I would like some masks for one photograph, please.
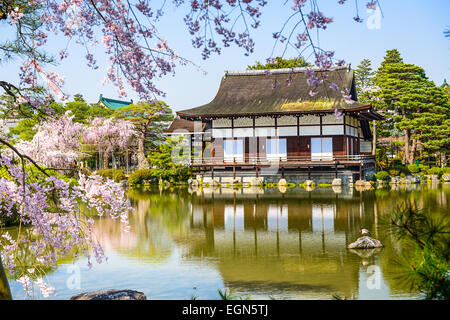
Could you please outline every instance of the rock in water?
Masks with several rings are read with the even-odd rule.
[[[383,246],[381,242],[368,236],[364,236],[359,238],[354,242],[348,245],[348,249],[365,249],[378,248],[382,248]]]
[[[100,290],[91,292],[81,293],[77,295],[71,297],[70,300],[147,300],[147,299],[144,293],[138,291],[125,289],[126,290],[119,290],[112,289],[108,290]]]

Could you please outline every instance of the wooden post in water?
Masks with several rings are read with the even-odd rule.
[[[237,178],[236,177],[236,164],[235,166],[236,163],[234,158],[233,160],[233,179]]]
[[[362,165],[360,161],[359,170],[359,180],[362,180]]]

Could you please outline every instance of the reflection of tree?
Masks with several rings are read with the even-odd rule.
[[[176,232],[187,232],[189,227],[189,209],[185,197],[180,197],[179,193],[170,190],[160,193],[159,190],[130,190],[129,195],[130,199],[135,210],[130,214],[129,219],[131,230],[127,233],[122,231],[120,224],[114,222],[109,219],[104,219],[100,218],[96,224],[96,233],[101,243],[108,249],[113,249],[121,254],[142,260],[162,261],[166,259],[171,253],[173,249],[173,241],[171,233]]]
[[[390,287],[393,292],[402,292],[415,290],[412,286],[412,282],[408,279],[407,275],[411,268],[411,264],[420,250],[416,244],[406,239],[398,239],[394,237],[398,232],[393,229],[390,223],[390,219],[394,210],[399,206],[406,207],[416,210],[425,208],[432,219],[440,220],[447,217],[446,213],[449,211],[450,187],[445,184],[437,187],[423,186],[419,189],[411,190],[401,188],[394,192],[390,191],[383,191],[381,195],[377,194],[377,201],[378,211],[383,213],[383,243],[388,250],[383,249],[383,253],[380,257],[380,265],[384,274],[389,276],[387,278]],[[427,221],[422,221],[417,225],[421,227],[426,227]]]

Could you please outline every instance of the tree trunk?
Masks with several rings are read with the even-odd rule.
[[[146,135],[142,134],[139,136],[138,143],[137,157],[138,161],[138,169],[148,169],[150,166],[148,161],[145,155],[144,147],[145,143],[145,136]]]
[[[414,164],[415,154],[416,153],[418,140],[417,139],[413,139],[412,147],[408,158],[408,163],[410,164]]]
[[[103,168],[104,170],[108,169],[108,165],[109,159],[108,152],[104,152],[103,157]]]
[[[9,284],[7,279],[6,274],[4,270],[1,258],[0,256],[0,300],[12,300],[12,296],[10,290]]]
[[[376,147],[377,139],[376,124],[376,120],[373,120],[373,133],[372,150],[372,155],[376,156]]]
[[[410,133],[408,129],[404,129],[403,131],[404,135],[404,148],[403,163],[407,163],[409,159],[409,155],[410,149],[409,150],[410,137]],[[402,108],[402,115],[403,119],[406,119],[406,109],[404,108]]]

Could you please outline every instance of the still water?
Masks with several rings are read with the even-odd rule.
[[[310,191],[298,187],[286,190],[249,188],[239,189],[208,189],[198,190],[174,188],[139,191],[130,191],[129,196],[135,209],[130,215],[131,232],[123,233],[119,223],[106,218],[97,218],[96,231],[108,257],[108,261],[88,268],[84,259],[74,264],[60,262],[59,269],[47,275],[58,294],[50,299],[67,299],[78,293],[101,289],[133,289],[144,292],[148,299],[190,299],[193,295],[200,299],[219,299],[218,289],[231,291],[234,296],[250,296],[254,299],[331,299],[335,294],[348,299],[415,299],[420,298],[401,277],[404,273],[401,260],[410,253],[408,247],[393,238],[386,220],[394,208],[408,202],[446,216],[450,211],[450,185],[412,186],[366,191],[357,191],[348,187],[336,188],[320,188]],[[372,235],[384,244],[385,248],[372,252],[347,250],[346,246],[357,239],[360,226],[372,230]],[[24,299],[24,292],[19,283],[10,281],[14,299]]]

